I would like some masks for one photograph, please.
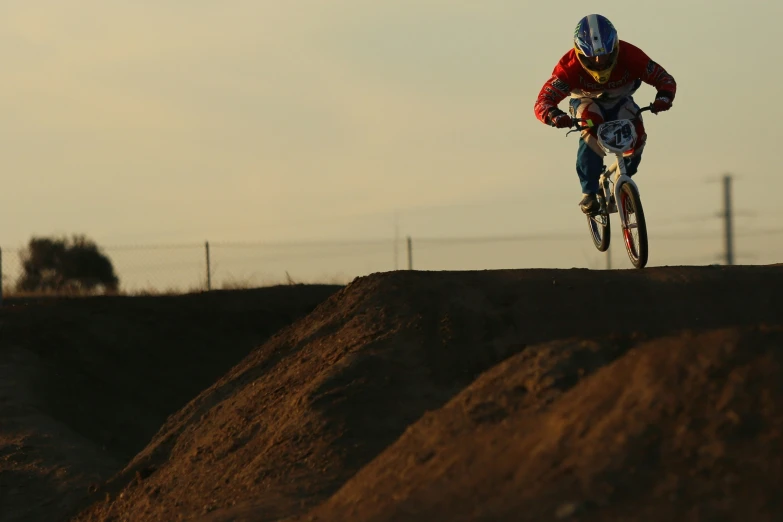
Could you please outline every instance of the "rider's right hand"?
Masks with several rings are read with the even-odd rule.
[[[569,128],[573,126],[573,122],[572,118],[568,115],[564,113],[559,114],[552,117],[551,122],[552,126],[559,128]]]

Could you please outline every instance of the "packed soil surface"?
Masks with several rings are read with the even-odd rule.
[[[15,511],[0,511],[0,520],[126,521],[191,520],[202,522],[384,520],[780,520],[783,514],[775,486],[783,479],[781,443],[783,383],[783,265],[746,267],[667,267],[638,270],[518,270],[462,272],[388,272],[360,278],[343,288],[275,288],[281,306],[299,292],[300,313],[285,312],[263,293],[192,296],[185,312],[163,316],[164,298],[130,298],[111,310],[110,300],[88,299],[29,305],[0,312],[3,372],[14,379],[0,389],[0,410],[13,412],[28,434],[0,425],[0,506],[13,505]],[[266,320],[277,313],[277,330]],[[319,306],[304,300],[320,296]]]
[[[436,413],[427,414],[375,460],[365,467],[327,502],[299,521],[447,521],[497,520],[518,521],[568,520],[592,521],[731,520],[775,521],[783,519],[783,499],[780,487],[783,476],[783,328],[760,327],[684,333],[634,345],[630,350],[605,342],[555,342],[528,349],[485,374]]]

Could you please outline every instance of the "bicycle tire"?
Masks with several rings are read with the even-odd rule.
[[[627,253],[634,267],[639,268],[644,268],[648,261],[649,250],[645,216],[639,193],[635,187],[628,183],[624,183],[621,188],[620,195],[620,200],[618,203],[618,211],[624,215],[629,227],[623,227],[623,235]],[[635,238],[633,233],[635,229],[637,233]]]
[[[596,221],[593,216],[587,216],[588,229],[592,240],[597,250],[604,253],[609,247],[611,238],[611,225],[608,212],[601,210],[603,211],[597,215],[602,216],[605,221],[605,225],[602,224]]]

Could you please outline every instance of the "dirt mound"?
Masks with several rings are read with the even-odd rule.
[[[305,315],[341,287],[335,286],[283,286],[263,289],[174,296],[65,299],[7,299],[0,311],[0,516],[0,520],[53,520],[89,490],[120,469],[147,444],[165,420],[280,328]]]
[[[719,330],[698,335],[688,334],[642,343],[607,367],[594,371],[617,353],[616,347],[593,343],[555,343],[527,350],[488,372],[439,411],[427,415],[322,506],[300,521],[343,521],[602,520],[779,520],[783,510],[778,488],[783,475],[783,328],[746,330]]]
[[[593,364],[598,368],[625,352],[633,343],[686,329],[780,323],[783,313],[783,267],[667,268],[629,271],[543,270],[472,272],[396,272],[363,277],[330,298],[305,319],[281,331],[167,421],[146,449],[89,500],[90,504],[73,520],[175,520],[207,515],[204,520],[274,520],[302,513],[324,501],[428,411],[440,408],[487,369],[534,344],[561,339],[602,339],[608,346]]]

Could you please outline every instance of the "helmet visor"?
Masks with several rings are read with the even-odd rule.
[[[612,65],[613,61],[613,56],[610,54],[604,54],[604,55],[589,57],[585,56],[584,60],[590,64],[591,69],[598,71],[604,70],[608,68]]]
[[[587,56],[577,50],[577,57],[586,69],[597,72],[609,70],[615,65],[617,59],[619,48],[615,47],[612,52],[595,56]]]

